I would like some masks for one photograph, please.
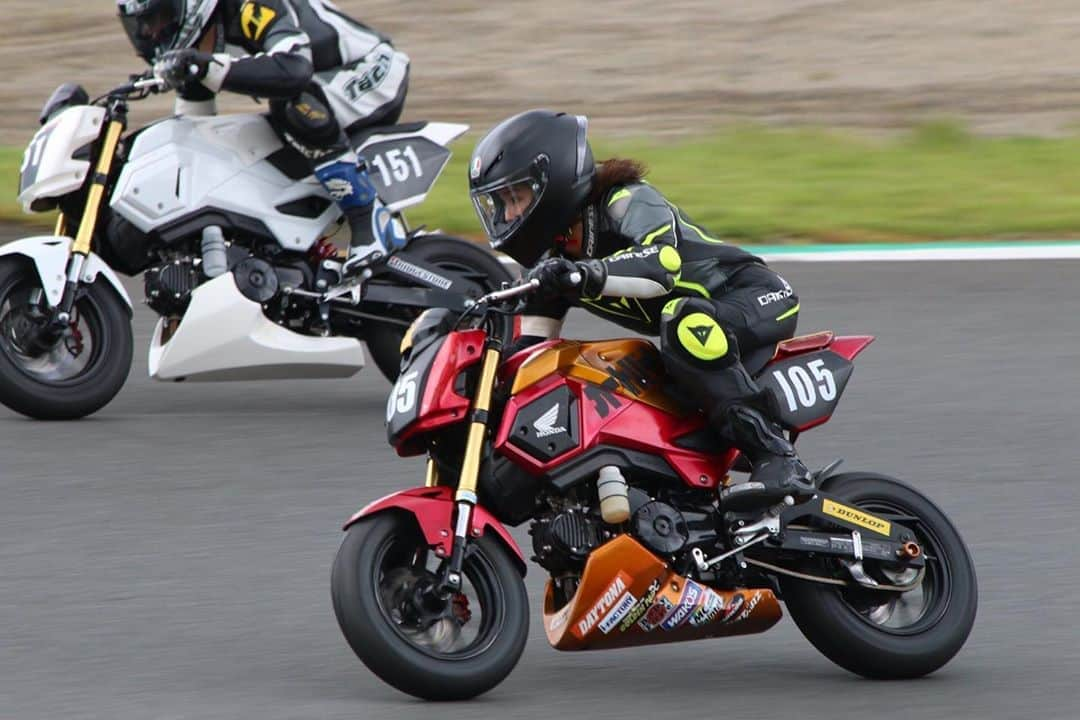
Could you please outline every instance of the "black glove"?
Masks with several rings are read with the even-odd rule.
[[[538,292],[542,297],[549,298],[565,297],[575,299],[584,296],[590,298],[598,296],[606,278],[606,270],[601,262],[593,260],[575,262],[563,257],[552,257],[543,260],[528,271],[526,280],[539,280],[540,284]]]
[[[579,271],[574,262],[562,257],[551,257],[542,260],[530,269],[525,276],[527,281],[538,280],[540,284],[536,293],[546,300],[551,300],[562,297],[573,297],[577,295],[577,289],[580,279],[575,284],[573,275]]]
[[[192,49],[167,51],[154,63],[153,74],[167,83],[170,88],[179,87],[191,81],[201,80],[206,77],[209,66],[213,59],[211,54]]]

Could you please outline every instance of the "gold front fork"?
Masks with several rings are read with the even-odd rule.
[[[496,371],[501,357],[501,351],[489,347],[485,352],[481,371],[481,375],[475,398],[456,497],[457,501],[475,504],[479,470],[487,427],[487,422]]]
[[[471,524],[472,509],[477,502],[477,485],[496,371],[501,359],[500,343],[496,342],[493,347],[489,340],[482,363],[480,380],[474,398],[462,467],[455,497],[457,511],[452,552],[445,580],[446,586],[453,591],[461,590],[461,570],[467,538]]]
[[[54,230],[54,235],[60,237],[66,235],[67,229],[65,217],[62,211],[58,215],[56,224]]]
[[[91,242],[95,229],[101,203],[123,127],[121,122],[113,120],[107,128],[104,142],[92,180],[83,214],[72,249],[72,254],[88,255],[91,249]]]
[[[433,487],[437,487],[439,483],[439,474],[437,464],[433,458],[429,457],[426,468],[425,487],[431,488]]]

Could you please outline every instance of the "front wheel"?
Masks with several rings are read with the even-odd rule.
[[[972,559],[961,537],[944,513],[923,495],[899,481],[877,474],[851,473],[830,477],[821,489],[867,512],[899,522],[913,531],[927,561],[921,581],[907,592],[889,592],[820,584],[781,575],[781,587],[785,602],[797,626],[816,648],[835,663],[856,674],[878,679],[903,679],[924,676],[942,667],[960,650],[972,629],[977,609],[977,583]],[[865,571],[884,585],[909,585],[919,576],[913,569],[866,560]],[[832,561],[823,561],[811,570],[816,574],[834,571],[839,578],[847,574]]]
[[[485,293],[500,289],[504,283],[511,283],[515,278],[498,259],[495,255],[478,244],[447,235],[432,234],[418,236],[409,243],[408,249],[410,254],[428,263],[471,280]],[[400,344],[405,332],[405,326],[374,321],[367,324],[364,337],[373,361],[385,377],[392,383],[396,380],[400,369]],[[412,320],[419,314],[420,310],[388,307],[385,314],[400,320]]]
[[[437,589],[442,564],[427,545],[413,518],[403,513],[387,512],[363,519],[350,528],[334,562],[331,581],[333,605],[340,628],[354,652],[368,668],[387,683],[404,692],[428,700],[463,700],[484,693],[502,681],[513,670],[524,648],[528,632],[528,604],[524,585],[514,562],[502,546],[487,537],[473,539],[465,556],[461,591],[447,596]]]
[[[9,257],[0,260],[0,402],[15,411],[33,418],[47,420],[76,419],[93,413],[111,401],[126,381],[132,363],[133,341],[130,315],[125,304],[104,280],[81,288],[72,309],[70,322],[61,329],[41,333],[51,318],[50,309],[45,305],[40,281],[34,269],[24,260]]]

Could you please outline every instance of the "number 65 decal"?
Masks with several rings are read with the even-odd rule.
[[[414,370],[399,377],[387,402],[387,422],[397,413],[408,413],[412,411],[415,405],[417,396],[417,383],[418,371]]]
[[[821,358],[810,361],[806,366],[794,365],[784,370],[776,370],[772,373],[785,397],[789,411],[796,412],[801,408],[810,408],[817,404],[819,398],[827,402],[834,400],[837,395],[837,385],[832,371],[825,366],[825,361]]]

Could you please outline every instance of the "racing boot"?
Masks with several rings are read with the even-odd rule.
[[[368,174],[365,162],[351,150],[314,168],[315,176],[337,202],[349,224],[351,235],[347,257],[343,269],[344,276],[352,274],[385,256],[387,249],[381,234],[377,234],[373,216],[377,192]]]
[[[799,458],[794,447],[783,435],[782,430],[759,411],[745,404],[729,405],[725,413],[728,428],[734,437],[735,444],[751,463],[752,469],[749,481],[728,486],[721,493],[722,509],[740,512],[763,509],[778,503],[787,495],[798,497],[813,494],[814,488],[811,474]]]

